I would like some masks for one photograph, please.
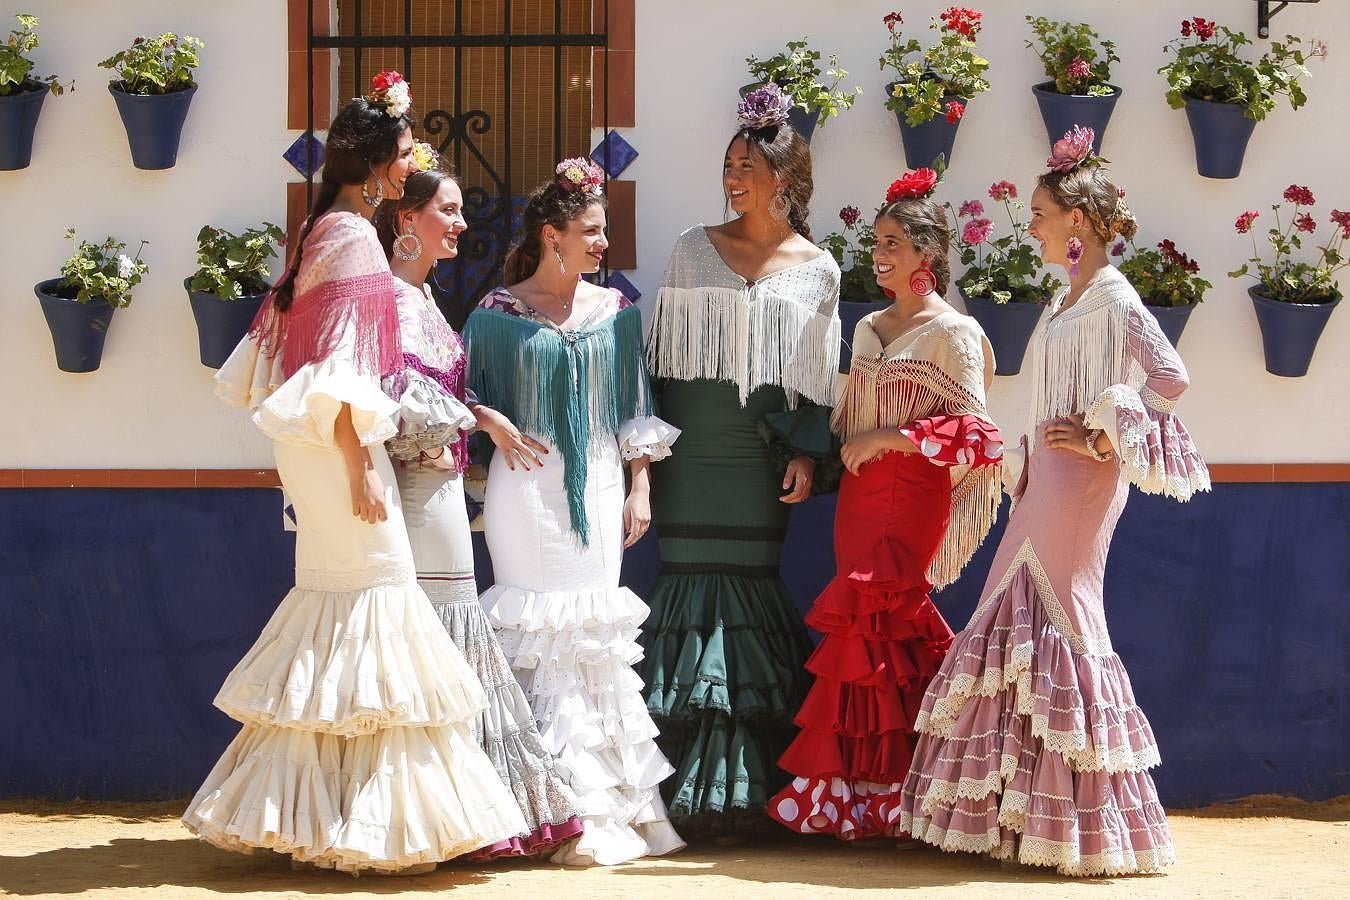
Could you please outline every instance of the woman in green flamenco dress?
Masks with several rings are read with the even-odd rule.
[[[787,123],[788,100],[772,85],[749,94],[740,106],[741,126],[727,147],[723,172],[724,193],[738,218],[718,227],[695,226],[679,236],[657,302],[647,351],[663,419],[682,430],[681,451],[670,460],[653,490],[653,517],[660,539],[661,571],[649,597],[651,612],[642,631],[647,707],[662,731],[658,744],[677,769],[664,788],[672,818],[685,833],[725,836],[766,823],[765,802],[787,782],[775,761],[793,737],[792,718],[809,686],[804,665],[812,647],[806,628],[778,572],[791,504],[807,499],[818,476],[815,465],[829,454],[827,416],[834,394],[840,335],[838,313],[839,269],[831,256],[812,243],[806,220],[813,186],[809,148]]]

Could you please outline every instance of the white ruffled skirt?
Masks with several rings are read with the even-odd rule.
[[[499,454],[492,460],[485,502],[485,530],[497,583],[480,598],[535,714],[545,747],[556,757],[556,769],[577,796],[585,830],[554,853],[553,862],[569,865],[609,865],[680,850],[685,845],[671,825],[657,787],[674,770],[652,740],[658,733],[641,695],[642,682],[631,666],[642,657],[635,637],[649,610],[634,593],[618,585],[623,539],[624,479],[618,441],[596,437],[589,461],[585,500],[590,529],[590,546],[584,546],[571,528],[560,453],[550,452],[542,468],[510,470]]]

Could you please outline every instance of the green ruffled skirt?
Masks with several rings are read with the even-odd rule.
[[[790,506],[781,502],[781,471],[771,459],[758,427],[764,416],[787,409],[782,389],[759,388],[742,409],[734,385],[701,380],[665,383],[661,389],[661,416],[683,430],[674,455],[659,465],[653,480],[653,511],[661,549],[662,571],[647,600],[651,610],[640,637],[646,656],[638,669],[645,683],[648,709],[662,731],[658,743],[677,771],[663,786],[671,816],[681,829],[714,834],[770,824],[763,811],[768,800],[789,778],[775,763],[795,735],[792,720],[810,684],[804,665],[812,646],[801,617],[777,572]]]

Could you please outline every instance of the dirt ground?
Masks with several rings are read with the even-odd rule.
[[[853,848],[824,839],[790,837],[740,847],[695,846],[673,857],[602,869],[574,870],[527,861],[494,865],[445,865],[432,874],[408,878],[352,877],[330,872],[291,872],[287,859],[273,854],[242,856],[219,850],[192,838],[175,820],[182,804],[0,803],[0,895],[26,897],[137,898],[141,900],[190,900],[207,897],[300,898],[310,894],[356,899],[455,890],[458,898],[576,898],[638,896],[643,898],[786,897],[883,896],[883,892],[907,891],[912,896],[1040,900],[1044,898],[1220,898],[1350,898],[1350,796],[1314,805],[1276,797],[1257,797],[1231,804],[1174,813],[1171,818],[1180,863],[1161,876],[1073,881],[1049,872],[929,849],[899,851],[889,846]]]

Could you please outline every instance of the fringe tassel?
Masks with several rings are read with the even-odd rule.
[[[951,512],[947,531],[942,544],[927,573],[928,580],[940,589],[953,583],[986,538],[997,518],[1002,492],[1002,466],[995,464],[969,470],[953,488]]]
[[[249,330],[266,356],[274,357],[280,352],[283,375],[288,378],[305,365],[326,359],[349,340],[352,362],[357,371],[378,376],[393,374],[403,364],[396,298],[392,276],[386,271],[361,276],[324,281],[294,299],[285,313],[275,309],[271,296],[259,310]]]
[[[1052,323],[1047,315],[1040,324],[1033,339],[1032,371],[1038,375],[1034,381],[1027,433],[1035,435],[1037,426],[1048,419],[1085,412],[1106,388],[1124,381],[1128,363],[1128,314],[1131,288],[1123,278],[1104,277],[1072,307]]]
[[[573,529],[587,545],[589,533],[584,501],[591,436],[597,434],[616,435],[623,421],[654,414],[654,404],[643,360],[641,312],[631,306],[591,330],[564,332],[495,310],[476,309],[466,323],[463,336],[468,349],[469,385],[483,402],[501,411],[521,430],[552,442],[563,456],[565,486]]]
[[[680,380],[707,379],[732,382],[738,385],[740,402],[744,405],[752,391],[763,385],[782,386],[795,406],[795,395],[805,396],[819,405],[832,405],[841,334],[838,315],[826,316],[801,303],[752,288],[745,290],[713,287],[681,288],[665,286],[658,291],[648,359],[653,376]]]

